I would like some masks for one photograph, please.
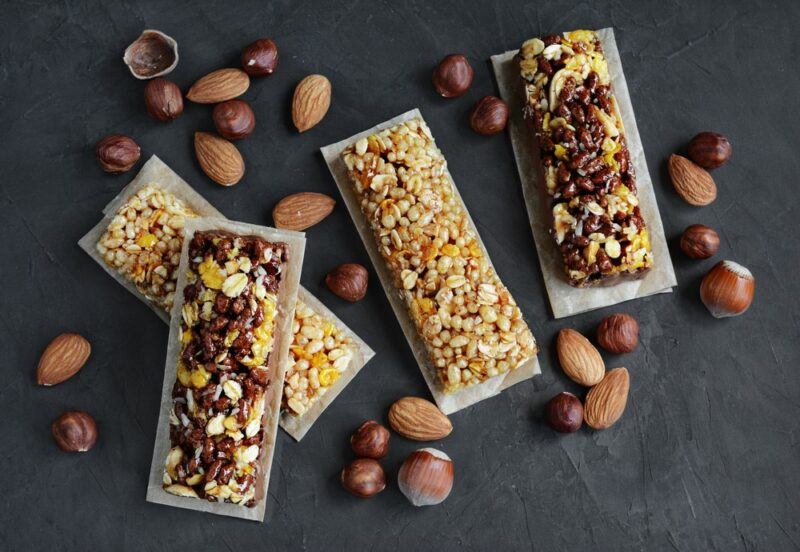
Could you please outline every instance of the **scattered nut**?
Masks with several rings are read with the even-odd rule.
[[[61,450],[68,452],[84,452],[90,450],[96,442],[98,433],[96,424],[94,420],[88,413],[77,411],[71,411],[63,414],[54,420],[51,425],[51,432],[54,440]]]
[[[701,300],[715,318],[720,318],[737,316],[745,312],[749,307],[754,297],[755,283],[752,273],[745,267],[732,261],[724,260],[716,264],[706,275],[701,282],[700,291]]]
[[[714,255],[719,250],[720,240],[718,234],[710,227],[699,224],[693,224],[686,228],[681,236],[679,244],[681,249],[685,255],[692,259],[707,259]]]
[[[584,407],[584,419],[589,426],[595,429],[606,429],[615,423],[622,415],[626,407],[629,388],[629,374],[626,368],[622,367],[608,371],[603,380],[591,389],[587,394]]]
[[[700,166],[707,169],[715,169],[725,164],[732,154],[732,148],[730,143],[726,137],[721,134],[714,132],[701,132],[692,139],[688,147],[688,155],[690,159]]]
[[[602,380],[605,373],[605,364],[598,350],[580,333],[570,328],[564,328],[559,331],[557,339],[557,352],[560,364],[566,375],[581,385],[590,387]]]
[[[223,137],[229,140],[240,140],[245,138],[251,134],[255,127],[255,116],[249,104],[245,101],[237,99],[233,99],[217,104],[212,111],[212,119],[217,132]]]
[[[213,134],[202,132],[196,132],[194,139],[195,150],[198,161],[203,171],[214,181],[224,186],[231,186],[239,182],[244,175],[245,167],[243,158],[234,144]]]
[[[381,459],[388,453],[390,436],[389,431],[383,426],[374,420],[370,420],[363,423],[355,432],[351,437],[351,448],[356,455],[363,458]]]
[[[432,78],[433,84],[437,92],[442,96],[446,98],[453,98],[461,96],[468,90],[471,85],[473,80],[474,72],[466,57],[460,54],[452,54],[445,57],[434,70]]]
[[[211,72],[195,82],[186,94],[186,98],[192,102],[204,104],[217,103],[235,98],[245,93],[249,87],[250,82],[248,74],[237,68],[226,68]]]
[[[502,99],[492,96],[486,96],[477,102],[471,110],[469,118],[472,129],[479,134],[486,136],[497,134],[503,130],[507,123],[509,112],[508,106]]]
[[[597,338],[598,342],[606,351],[616,354],[628,353],[634,350],[638,344],[639,324],[635,318],[627,314],[622,313],[618,313],[606,317],[602,320],[597,329]]]
[[[577,431],[581,426],[583,422],[583,406],[581,402],[574,394],[567,392],[561,392],[550,400],[546,405],[545,414],[547,422],[553,430],[563,433],[571,433]]]
[[[179,59],[177,42],[171,37],[157,30],[145,30],[135,41],[128,46],[124,53],[123,60],[136,79],[144,80],[162,76],[171,72],[177,65]]]
[[[370,498],[383,490],[386,485],[385,473],[381,465],[377,460],[370,458],[360,458],[347,465],[342,471],[340,477],[341,482],[345,490],[358,497],[363,498]]]
[[[164,78],[156,78],[149,81],[146,85],[144,91],[145,102],[148,114],[155,119],[161,121],[167,121],[175,119],[183,113],[184,106],[182,93],[176,84]]]
[[[436,405],[422,398],[408,396],[400,399],[391,405],[388,417],[390,426],[399,434],[409,439],[420,441],[431,441],[444,438],[452,432],[453,426],[449,419]]]
[[[335,205],[335,200],[328,195],[310,192],[301,192],[283,198],[274,208],[272,214],[274,223],[277,228],[302,231],[319,223],[331,213]]]
[[[668,169],[674,188],[681,198],[688,203],[695,206],[704,206],[713,202],[717,196],[717,190],[715,182],[708,172],[688,159],[679,155],[673,154],[669,157]]]
[[[128,136],[116,134],[108,136],[100,140],[96,145],[95,152],[102,169],[106,172],[117,174],[126,172],[132,168],[138,161],[141,155],[140,148],[136,142]]]
[[[50,342],[43,352],[37,367],[37,384],[45,386],[51,386],[62,382],[74,376],[85,364],[91,352],[91,345],[84,337],[76,333],[62,333]]]
[[[347,263],[338,266],[331,271],[326,277],[325,281],[329,290],[341,298],[351,302],[355,302],[363,299],[367,291],[368,281],[368,272],[366,268],[359,264],[351,263]]]
[[[433,448],[423,448],[414,452],[406,458],[398,473],[398,485],[401,491],[413,505],[419,507],[439,504],[448,497],[452,489],[454,477],[453,462],[446,453]]]
[[[270,39],[259,39],[247,46],[242,52],[241,60],[244,71],[253,77],[261,77],[271,75],[277,67],[279,59],[278,50],[275,42]]]
[[[324,75],[309,75],[300,81],[295,89],[292,104],[292,120],[298,131],[302,133],[318,124],[325,117],[330,105],[332,88],[329,80]]]

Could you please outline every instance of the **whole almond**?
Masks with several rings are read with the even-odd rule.
[[[91,345],[85,338],[76,333],[62,333],[53,340],[45,349],[40,359],[37,369],[37,381],[38,385],[51,386],[63,382],[77,373],[84,365],[91,353]]]
[[[557,342],[557,352],[560,364],[567,376],[577,383],[589,387],[593,386],[602,380],[605,373],[605,367],[604,362],[598,350],[581,333],[569,328],[564,328],[559,331]]]
[[[584,421],[591,427],[595,429],[606,429],[615,423],[622,415],[626,406],[629,389],[629,373],[625,367],[609,370],[602,381],[592,388],[586,396],[584,407]]]
[[[679,196],[688,203],[695,206],[704,206],[713,202],[717,196],[717,187],[711,175],[704,169],[690,160],[679,155],[673,154],[669,157],[668,168],[673,185]]]
[[[192,102],[204,104],[217,103],[235,98],[243,94],[249,88],[250,80],[248,75],[240,69],[232,68],[227,68],[214,71],[206,75],[195,82],[186,94],[186,98]]]
[[[303,132],[317,125],[323,118],[329,109],[331,97],[331,83],[325,76],[316,74],[305,77],[297,86],[294,92],[292,104],[292,120],[299,132]]]
[[[239,182],[244,174],[245,167],[243,158],[234,144],[229,141],[210,133],[196,132],[194,140],[195,150],[198,161],[203,171],[214,181],[224,186],[230,186]]]
[[[396,401],[390,408],[388,417],[389,423],[395,432],[409,439],[420,441],[431,441],[443,438],[450,434],[453,428],[451,421],[436,405],[422,398],[408,396]]]
[[[336,200],[322,193],[302,192],[287,196],[277,203],[272,212],[274,224],[277,228],[302,231],[320,222],[332,212]]]

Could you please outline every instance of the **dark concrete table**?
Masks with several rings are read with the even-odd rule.
[[[784,2],[348,2],[336,6],[309,2],[121,2],[3,3],[0,24],[0,212],[3,252],[0,264],[4,403],[0,550],[391,550],[527,549],[550,550],[794,550],[800,547],[800,311],[797,160],[799,4]],[[374,347],[378,354],[299,445],[280,432],[265,525],[148,504],[144,495],[154,438],[167,333],[163,323],[80,251],[75,242],[99,219],[101,209],[133,175],[107,176],[95,163],[92,144],[107,133],[130,133],[148,155],[157,154],[230,218],[268,225],[274,202],[295,191],[337,192],[317,149],[416,106],[420,106],[449,162],[454,176],[502,278],[514,293],[542,346],[543,375],[453,416],[454,434],[437,445],[456,460],[456,488],[443,506],[417,510],[410,506],[394,484],[370,502],[346,496],[336,477],[349,458],[348,435],[364,418],[384,419],[388,404],[406,393],[427,396],[427,390],[381,289],[374,281],[365,300],[351,306],[331,295],[321,283],[328,269],[341,262],[370,262],[342,205],[322,225],[311,229],[302,281]],[[556,322],[549,312],[508,137],[477,137],[465,119],[474,100],[497,91],[487,58],[542,32],[614,26],[679,280],[676,292]],[[280,46],[281,64],[274,77],[254,82],[247,94],[258,119],[255,135],[240,144],[249,168],[243,182],[227,190],[206,179],[193,157],[192,133],[211,128],[210,107],[193,105],[173,124],[158,124],[145,114],[141,83],[131,78],[121,60],[123,48],[145,28],[159,28],[179,40],[181,61],[170,77],[185,89],[208,70],[237,64],[240,48],[256,37],[272,36]],[[542,423],[542,406],[561,389],[579,391],[560,371],[554,356],[554,334],[566,325],[590,332],[603,316],[622,309],[641,320],[641,347],[609,365],[625,364],[633,376],[629,408],[612,430],[557,436]],[[734,259],[754,270],[758,297],[745,317],[713,320],[698,300],[698,280],[715,261],[689,262],[673,245],[684,226],[698,222],[716,227],[723,241],[719,257]],[[731,163],[714,173],[721,193],[707,209],[691,208],[674,195],[664,161],[701,129],[728,134],[735,150]],[[38,356],[51,337],[66,329],[84,333],[94,345],[90,362],[77,377],[53,389],[36,387],[33,375]],[[292,130],[288,104],[296,81],[317,71],[333,81],[333,105],[322,124],[302,136]],[[100,442],[89,454],[71,455],[59,452],[48,434],[51,419],[70,407],[89,410],[99,422]],[[476,68],[475,83],[463,99],[448,101],[436,97],[429,82],[431,68],[450,52],[464,52]],[[391,477],[415,444],[395,436],[385,465]]]

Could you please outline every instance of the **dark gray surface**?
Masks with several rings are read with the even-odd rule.
[[[339,549],[736,550],[797,550],[800,546],[800,382],[797,173],[798,3],[786,2],[420,2],[270,3],[258,1],[216,3],[2,2],[0,9],[0,212],[4,253],[0,262],[2,368],[8,383],[0,387],[4,407],[0,516],[0,550]],[[384,419],[388,404],[405,393],[427,396],[426,388],[376,279],[362,303],[347,305],[324,289],[323,276],[336,263],[369,261],[343,206],[310,233],[302,282],[369,342],[378,354],[299,445],[280,433],[265,525],[148,504],[143,499],[155,432],[167,331],[161,321],[81,252],[75,242],[100,218],[100,209],[135,175],[107,176],[95,164],[92,144],[108,133],[129,133],[141,144],[144,157],[157,154],[230,218],[268,225],[273,204],[287,193],[308,190],[338,195],[317,149],[419,105],[450,164],[450,168],[502,278],[513,292],[541,345],[542,376],[452,416],[455,432],[437,445],[455,459],[456,487],[444,505],[415,511],[394,485],[396,469],[415,444],[395,436],[385,465],[392,481],[385,492],[368,502],[349,497],[339,487],[337,472],[351,457],[346,438],[364,418]],[[699,222],[716,227],[723,241],[719,257],[734,259],[754,270],[757,298],[746,316],[723,321],[713,320],[698,300],[698,279],[715,261],[690,262],[672,250],[680,287],[675,292],[556,322],[549,313],[508,137],[481,138],[469,130],[465,116],[475,99],[497,91],[487,58],[542,32],[614,26],[670,243],[687,224]],[[248,174],[234,189],[222,189],[203,176],[192,154],[192,132],[211,128],[209,106],[188,105],[183,117],[168,125],[147,118],[142,99],[142,83],[131,78],[121,60],[123,48],[144,28],[158,28],[178,39],[182,60],[170,77],[185,89],[206,71],[238,63],[239,49],[253,39],[269,35],[278,43],[282,60],[275,76],[254,82],[246,95],[258,117],[255,135],[241,143]],[[559,370],[554,355],[554,334],[566,325],[590,332],[603,316],[622,309],[641,320],[641,345],[632,355],[607,361],[630,368],[632,380],[628,409],[620,423],[608,431],[557,437],[541,421],[542,404],[562,389],[578,391]],[[721,192],[715,204],[701,210],[687,206],[674,194],[666,176],[665,159],[701,129],[728,134],[735,150],[731,163],[714,173]],[[39,352],[56,333],[68,330],[82,332],[93,344],[92,358],[77,377],[53,389],[33,384]],[[331,112],[318,127],[302,135],[292,131],[288,104],[295,82],[313,71],[327,75],[334,85]],[[48,433],[51,419],[69,407],[88,410],[98,419],[101,439],[90,453],[72,456],[58,451]],[[428,81],[432,66],[450,52],[464,52],[475,66],[475,84],[463,99],[438,99]]]

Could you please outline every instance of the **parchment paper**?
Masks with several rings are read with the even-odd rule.
[[[353,357],[347,368],[335,382],[329,387],[324,395],[318,397],[308,410],[301,415],[297,416],[287,412],[281,413],[280,426],[297,441],[300,441],[325,410],[375,354],[373,350],[317,298],[301,286],[298,291],[298,298],[316,313],[329,320],[337,326],[352,342]]]
[[[79,246],[113,278],[153,310],[165,323],[169,324],[169,313],[156,304],[139,291],[134,284],[114,268],[106,264],[102,255],[96,250],[96,245],[121,206],[132,196],[149,184],[154,184],[163,191],[170,192],[200,216],[223,218],[225,217],[178,175],[154,154],[142,167],[134,179],[113,199],[103,209],[104,218],[78,241]]]
[[[555,319],[593,310],[653,294],[670,292],[677,283],[654,192],[613,32],[611,27],[597,31],[607,60],[612,86],[622,118],[632,163],[635,169],[641,213],[648,227],[655,265],[643,279],[623,282],[610,287],[576,288],[569,285],[564,272],[562,259],[549,232],[549,216],[546,203],[541,193],[539,179],[540,169],[531,153],[535,140],[521,114],[525,103],[517,64],[513,60],[518,50],[510,51],[491,57],[501,96],[510,106],[509,130],[531,226],[551,307]]]
[[[161,405],[147,491],[147,501],[172,506],[256,521],[263,521],[266,505],[266,496],[277,431],[284,376],[288,361],[289,346],[292,340],[291,326],[296,301],[305,246],[305,236],[301,233],[217,219],[206,218],[202,219],[187,219],[184,231],[184,238],[178,275],[176,299],[170,315],[170,330],[164,372]],[[180,335],[181,311],[184,303],[182,291],[186,284],[186,276],[188,269],[188,245],[195,232],[201,230],[225,230],[242,235],[256,235],[273,242],[279,241],[287,244],[289,257],[284,272],[284,278],[279,290],[275,323],[273,349],[269,357],[267,369],[270,383],[266,391],[265,412],[261,422],[264,432],[260,461],[262,469],[256,484],[256,505],[251,508],[242,505],[220,502],[210,502],[204,499],[181,497],[170,494],[161,487],[167,451],[171,448],[169,436],[169,413],[173,405],[171,394],[176,377],[177,362],[180,352]]]
[[[493,377],[480,384],[476,384],[455,392],[446,394],[437,380],[435,367],[431,361],[423,341],[418,333],[400,293],[393,284],[390,272],[379,251],[372,232],[360,208],[359,203],[348,177],[346,165],[341,158],[342,151],[359,139],[414,118],[423,119],[420,110],[416,108],[367,130],[331,145],[321,148],[322,153],[369,255],[383,287],[426,382],[438,407],[447,415],[492,396],[513,385],[540,373],[538,360],[535,355],[510,372]],[[492,264],[490,257],[465,206],[455,184],[453,188],[469,219],[471,227],[489,263]],[[448,170],[447,177],[453,181]]]

